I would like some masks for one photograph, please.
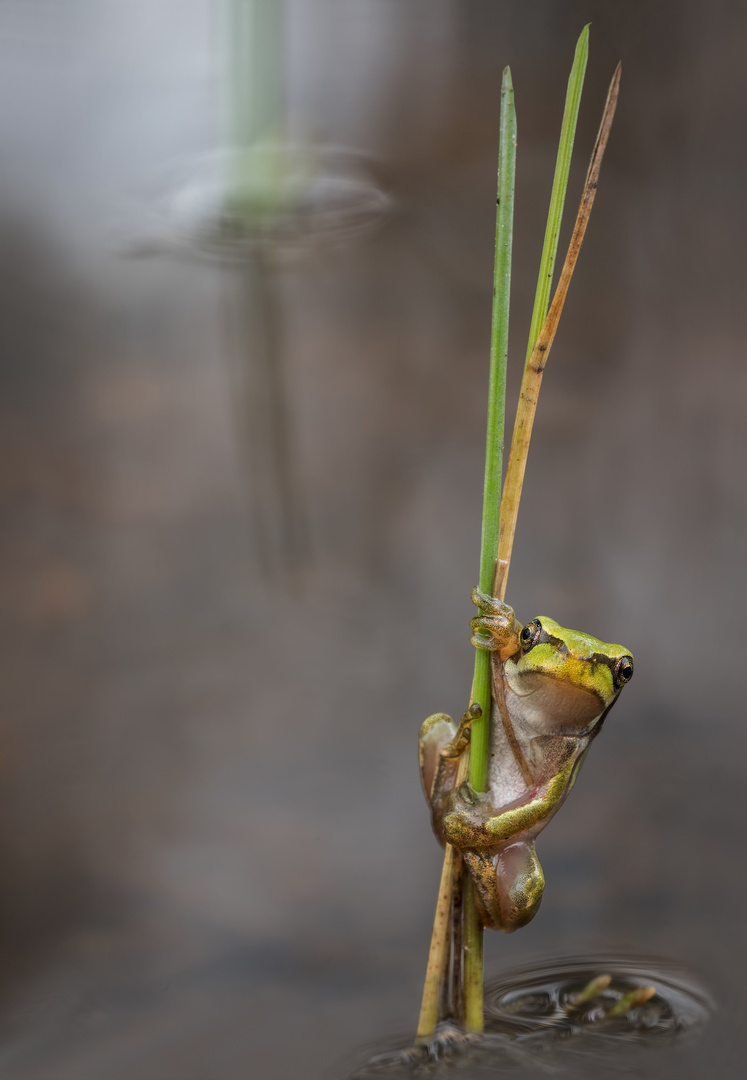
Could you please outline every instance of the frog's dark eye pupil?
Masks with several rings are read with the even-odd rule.
[[[536,620],[531,623],[526,625],[523,629],[520,635],[520,640],[523,647],[528,649],[537,643],[541,632],[541,624]]]
[[[633,662],[631,657],[623,657],[617,665],[615,682],[620,686],[628,682],[632,678],[634,667]]]

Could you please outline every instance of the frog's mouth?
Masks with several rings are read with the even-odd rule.
[[[509,712],[519,715],[527,723],[545,735],[555,732],[578,735],[584,733],[604,712],[604,704],[595,692],[549,673],[532,672],[519,674],[510,670],[510,661],[504,667],[507,687],[507,704],[510,695],[514,698],[509,707]]]

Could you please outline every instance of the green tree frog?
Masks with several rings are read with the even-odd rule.
[[[479,705],[473,705],[457,725],[446,714],[431,715],[422,725],[420,735],[420,761],[423,786],[431,808],[433,829],[441,843],[448,842],[460,851],[474,883],[476,902],[484,925],[509,933],[528,923],[538,911],[545,881],[533,841],[548,823],[570,791],[589,746],[622,689],[633,675],[633,658],[627,649],[560,626],[543,615],[522,627],[508,605],[475,589],[471,597],[481,613],[470,622],[472,645],[490,651],[492,695],[488,790],[478,794],[467,781],[457,785],[458,760],[469,742],[472,722],[482,714]]]

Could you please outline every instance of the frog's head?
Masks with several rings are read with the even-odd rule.
[[[633,673],[633,658],[627,649],[619,645],[605,643],[589,635],[564,628],[548,617],[540,616],[523,628],[519,638],[521,651],[503,664],[508,693],[513,699],[513,706],[535,730],[570,734],[591,733],[606,714]]]

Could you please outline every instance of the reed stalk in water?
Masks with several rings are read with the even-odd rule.
[[[505,68],[502,82],[496,235],[485,473],[479,583],[480,591],[504,598],[519,504],[534,417],[544,369],[554,339],[595,196],[601,164],[615,110],[620,80],[620,66],[613,77],[567,254],[552,303],[548,305],[588,52],[588,25],[579,37],[570,76],[531,323],[523,378],[502,499],[501,495],[516,147],[516,118],[510,70]],[[459,898],[455,896],[455,882],[461,888],[462,875],[457,853],[447,844],[417,1034],[419,1044],[433,1037],[442,1011],[450,963],[452,967],[452,1008],[462,998],[464,1029],[477,1033],[483,1030],[483,965],[482,928],[467,874],[461,905],[463,912],[463,959],[454,954],[453,912]],[[475,791],[487,790],[490,732],[490,653],[477,649],[471,699],[473,710],[478,705],[482,716],[473,722],[470,749],[461,760],[457,784],[468,777]]]

